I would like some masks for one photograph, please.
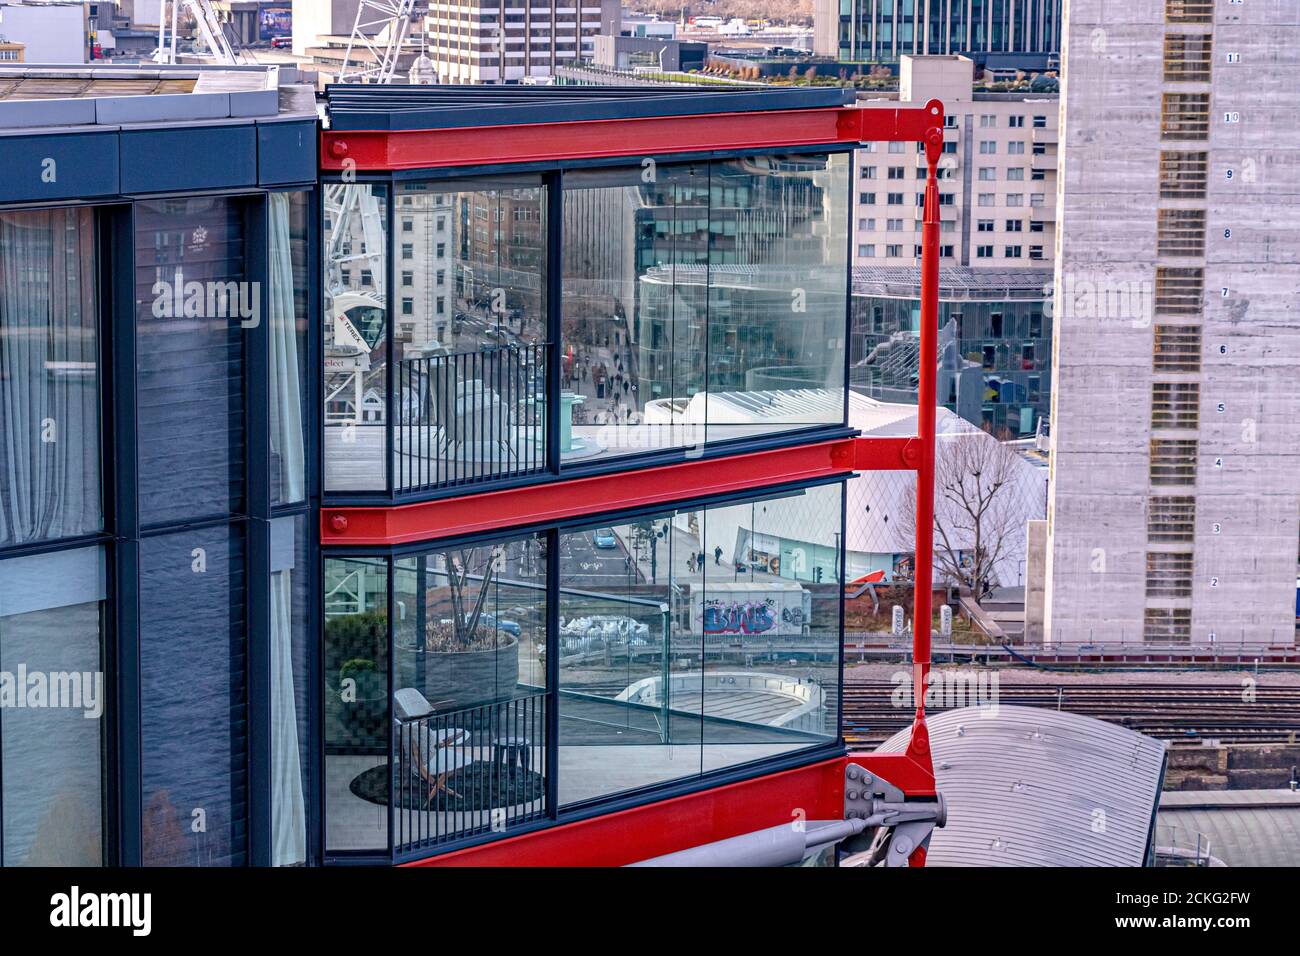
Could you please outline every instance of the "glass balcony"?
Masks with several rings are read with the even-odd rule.
[[[848,292],[848,154],[822,153],[577,169],[559,176],[522,175],[330,185],[325,188],[325,489],[331,493],[406,495],[545,474],[629,456],[689,450],[845,423],[844,357]]]
[[[393,853],[408,854],[557,817],[579,805],[818,747],[838,739],[842,486],[837,483],[735,504],[666,510],[654,515],[428,550],[396,557],[328,559],[325,568],[326,844],[328,852],[386,851],[391,817]]]

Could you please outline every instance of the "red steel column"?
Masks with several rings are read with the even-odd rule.
[[[924,705],[927,674],[930,668],[931,645],[936,405],[937,328],[938,316],[940,216],[938,181],[938,165],[943,143],[942,128],[928,130],[925,142],[928,171],[925,193],[922,245],[918,407],[918,428],[919,458],[917,464],[916,534],[914,564],[913,665],[915,716],[910,752],[928,759],[929,748]]]

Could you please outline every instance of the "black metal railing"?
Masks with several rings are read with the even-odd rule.
[[[465,352],[410,358],[397,364],[397,412],[393,455],[397,490],[408,491],[475,483],[544,471],[547,462],[545,431],[547,344],[507,343]]]
[[[392,806],[395,852],[400,853],[436,846],[481,833],[507,833],[514,826],[547,815],[546,744],[547,695],[541,691],[471,707],[397,722]]]

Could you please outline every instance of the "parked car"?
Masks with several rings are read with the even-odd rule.
[[[274,49],[290,48],[292,45],[292,37],[285,36],[271,38],[271,47]]]
[[[612,549],[617,547],[617,539],[612,529],[608,528],[602,528],[596,530],[593,535],[593,542],[596,548],[603,549]]]
[[[519,623],[513,620],[505,619],[498,620],[493,614],[485,612],[480,615],[483,623],[490,627],[495,626],[499,630],[507,633],[515,637],[521,636],[521,627]]]

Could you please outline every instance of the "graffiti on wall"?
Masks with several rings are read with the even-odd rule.
[[[762,634],[774,628],[778,621],[775,602],[771,600],[742,602],[714,599],[705,601],[703,609],[703,628],[705,634]]]

